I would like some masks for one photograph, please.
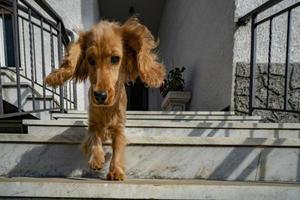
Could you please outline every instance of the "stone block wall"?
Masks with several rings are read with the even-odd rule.
[[[258,63],[256,72],[255,97],[255,102],[254,106],[257,107],[266,108],[268,103],[269,108],[279,109],[283,109],[284,103],[285,74],[285,64],[272,64],[270,68],[269,81],[269,88],[268,85],[268,65],[265,63]],[[288,110],[298,111],[298,113],[294,112],[287,112],[256,110],[254,110],[253,115],[258,115],[263,117],[263,121],[268,122],[300,122],[300,63],[293,63],[289,65],[288,84],[288,102],[287,106]],[[234,109],[237,115],[248,115],[249,103],[250,74],[250,67],[249,63],[244,63],[240,62],[236,64],[234,95]],[[269,89],[269,100],[267,103],[267,92]]]

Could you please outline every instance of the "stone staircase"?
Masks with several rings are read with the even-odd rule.
[[[91,198],[112,199],[226,199],[231,200],[276,199],[299,199],[300,193],[300,124],[294,123],[279,124],[275,123],[259,123],[259,117],[252,116],[248,117],[235,116],[233,112],[184,112],[128,111],[127,118],[126,134],[129,142],[126,152],[126,168],[127,180],[123,182],[109,182],[104,180],[112,153],[108,142],[104,144],[106,155],[106,163],[104,169],[98,173],[88,169],[87,162],[80,150],[79,145],[87,130],[87,112],[71,111],[67,114],[52,113],[52,120],[23,120],[23,125],[28,129],[28,134],[0,134],[0,198],[12,197],[16,199],[27,198],[45,199],[49,198],[72,199],[76,198],[83,199]]]
[[[53,96],[51,92],[47,91],[44,99],[43,95],[43,86],[36,83],[34,83],[34,89],[31,82],[32,81],[20,76],[20,81],[21,105],[23,111],[41,110],[44,109],[46,110],[54,107],[58,107],[59,103],[58,104],[59,99],[57,95]],[[17,87],[16,76],[15,72],[5,69],[1,69],[2,93],[3,100],[10,104],[12,106],[17,108],[18,103],[17,92]],[[37,118],[42,119],[51,119],[48,111],[41,112],[31,113],[31,115]],[[45,108],[44,105],[44,101],[45,99]],[[32,99],[34,94],[34,100]],[[32,94],[33,91],[33,96]],[[34,108],[33,106],[34,103]]]

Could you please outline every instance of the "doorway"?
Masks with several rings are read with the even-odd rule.
[[[128,102],[127,105],[127,110],[143,111],[147,111],[148,109],[148,88],[146,88],[140,79],[139,77],[135,82],[136,83],[130,83],[130,84],[126,86],[126,90]]]

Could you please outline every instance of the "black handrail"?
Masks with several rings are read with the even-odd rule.
[[[70,40],[68,36],[68,33],[66,28],[65,27],[62,19],[52,7],[44,0],[34,0],[40,7],[44,9],[45,12],[54,19],[55,19],[55,21],[59,22],[60,25],[61,23],[61,28],[62,38],[65,45],[69,44]]]
[[[238,19],[237,25],[240,26],[246,25],[251,20],[251,29],[250,64],[250,77],[249,98],[249,102],[248,106],[249,110],[249,115],[253,115],[252,114],[254,110],[266,110],[270,111],[291,112],[300,113],[300,111],[296,108],[289,108],[288,104],[289,98],[289,87],[288,87],[290,75],[289,71],[290,61],[291,33],[292,19],[291,14],[294,9],[300,6],[300,2],[295,3],[268,16],[258,21],[258,15],[275,5],[281,2],[283,0],[270,0],[243,16]],[[272,50],[273,20],[277,17],[281,16],[285,13],[287,13],[286,27],[287,35],[285,40],[286,44],[285,56],[284,71],[284,91],[282,95],[283,97],[283,105],[280,105],[280,107],[271,107],[269,103],[270,76],[270,70],[272,63]],[[267,91],[265,107],[255,105],[256,95],[256,83],[257,79],[256,75],[257,67],[256,55],[257,47],[257,27],[264,23],[268,23],[268,33],[265,33],[269,36],[268,49],[267,78]]]
[[[263,12],[268,9],[282,1],[283,0],[270,0],[266,2],[261,5],[255,9],[249,12],[243,16],[238,19],[237,23],[239,26],[244,25],[245,25],[249,22],[252,17],[258,14]]]
[[[62,58],[64,50],[63,50],[70,42],[69,34],[72,38],[73,37],[69,30],[66,29],[62,19],[46,1],[42,0],[34,0],[37,5],[33,6],[26,0],[0,0],[0,12],[11,15],[12,26],[13,25],[12,35],[14,43],[13,47],[14,51],[14,61],[15,68],[4,67],[0,66],[0,71],[8,71],[15,73],[17,94],[16,100],[13,104],[17,107],[17,111],[9,112],[4,112],[2,89],[3,91],[3,84],[0,77],[0,118],[19,116],[26,113],[32,113],[44,111],[56,110],[58,109],[63,112],[68,109],[77,109],[77,105],[76,88],[75,83],[71,81],[60,87],[58,91],[55,89],[47,88],[43,80],[46,74],[46,61],[46,51],[48,47],[48,57],[51,58],[51,66],[49,66],[47,73],[58,65]],[[22,103],[24,96],[21,92],[21,80],[30,85],[31,89],[32,110],[24,110]],[[53,103],[50,107],[46,105],[46,100],[48,95],[52,95]],[[36,98],[43,98],[43,104],[36,108]],[[39,57],[41,62],[41,66],[37,66],[37,57]],[[47,16],[43,15],[40,9],[47,13]],[[43,77],[37,76],[37,71],[41,73]],[[37,94],[36,88],[39,88],[41,94]],[[40,44],[36,42],[37,38],[41,39]],[[26,44],[29,50],[25,48]],[[3,14],[0,16],[4,19]],[[46,36],[47,34],[47,40],[45,40]],[[37,50],[38,47],[41,51]]]

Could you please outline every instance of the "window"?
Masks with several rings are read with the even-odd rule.
[[[4,11],[1,11],[0,9],[0,65],[1,67],[5,66],[9,67],[13,67],[15,66],[14,53],[14,48],[13,31],[12,16]]]
[[[0,17],[0,66],[6,66],[6,58],[5,51],[4,36],[4,26],[2,17]]]

